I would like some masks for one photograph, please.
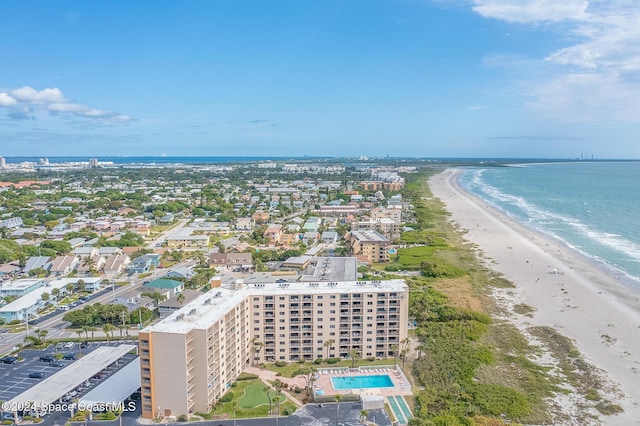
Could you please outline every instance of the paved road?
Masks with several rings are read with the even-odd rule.
[[[155,269],[151,275],[141,279],[134,279],[130,284],[122,286],[108,286],[105,290],[101,291],[97,297],[93,297],[91,300],[72,309],[69,311],[83,309],[86,304],[100,303],[107,304],[114,300],[116,297],[125,296],[130,293],[135,293],[144,282],[152,280],[167,273],[168,269]],[[71,324],[61,319],[66,312],[60,312],[52,317],[39,321],[37,325],[29,327],[31,333],[35,328],[48,330],[47,339],[76,338],[79,336],[73,331],[64,331]],[[14,348],[16,344],[23,343],[26,331],[16,333],[4,333],[0,335],[0,354],[10,352]],[[185,266],[192,266],[196,262],[190,260],[175,265],[174,268]],[[105,334],[96,330],[94,336],[102,336]],[[133,332],[137,335],[137,331],[131,330]]]

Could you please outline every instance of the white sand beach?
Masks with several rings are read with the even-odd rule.
[[[433,194],[447,205],[453,223],[468,231],[464,236],[468,241],[477,245],[478,253],[490,269],[498,272],[515,284],[516,288],[496,290],[495,297],[499,305],[510,310],[514,305],[523,303],[537,309],[530,316],[512,314],[508,318],[522,330],[534,326],[551,326],[574,341],[586,361],[603,371],[612,387],[600,391],[603,396],[625,409],[624,413],[610,416],[599,415],[602,424],[621,425],[640,424],[640,308],[639,295],[622,284],[614,277],[583,256],[556,241],[519,224],[460,188],[456,183],[460,170],[449,169],[432,177],[429,182]],[[574,396],[559,397],[557,402],[571,415],[572,405],[581,402]]]

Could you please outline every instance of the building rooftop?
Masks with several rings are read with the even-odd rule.
[[[148,283],[144,284],[143,287],[148,288],[170,289],[174,289],[184,284],[182,281],[167,279],[161,278],[163,279],[157,279]]]
[[[377,231],[367,230],[362,231],[351,231],[351,235],[359,241],[361,242],[365,241],[374,242],[389,242],[389,240]]]
[[[121,402],[127,398],[134,392],[141,387],[140,366],[140,358],[138,357],[96,387],[81,398],[79,402],[85,406],[103,404],[111,404]]]
[[[219,288],[213,289],[186,305],[163,320],[153,325],[147,327],[141,332],[161,332],[185,334],[195,329],[206,329],[234,308],[248,297],[256,296],[299,295],[348,293],[362,292],[367,293],[400,292],[407,290],[407,286],[404,280],[389,280],[387,281],[363,281],[284,283],[254,284],[246,286],[238,290],[231,290]]]
[[[94,375],[125,355],[129,352],[138,349],[133,345],[124,344],[115,347],[103,346],[91,352],[65,368],[46,378],[16,397],[9,401],[11,407],[23,403],[52,403],[88,380]]]

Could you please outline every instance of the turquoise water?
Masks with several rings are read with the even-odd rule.
[[[394,387],[393,383],[391,379],[388,375],[371,375],[369,376],[358,376],[336,377],[331,377],[332,384],[335,390],[361,389],[366,388],[379,388]]]
[[[513,167],[468,169],[461,176],[460,185],[523,224],[557,239],[600,264],[615,274],[629,287],[640,291],[640,162],[577,162],[522,165]]]

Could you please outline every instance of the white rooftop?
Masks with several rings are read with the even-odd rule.
[[[130,396],[134,392],[141,387],[140,366],[140,358],[138,357],[96,387],[78,401],[85,406],[101,404],[109,404],[121,402]]]
[[[182,308],[156,324],[146,327],[142,332],[161,332],[185,334],[194,329],[207,329],[248,297],[257,296],[282,295],[302,295],[348,293],[366,293],[401,292],[406,290],[407,286],[404,280],[389,280],[387,281],[353,281],[331,282],[307,282],[258,284],[251,284],[237,290],[233,290],[218,288],[213,289],[187,304]]]
[[[44,280],[40,279],[18,279],[20,280],[11,281],[4,284],[0,285],[0,290],[23,290],[28,288],[39,283],[44,284]]]
[[[96,374],[131,351],[136,349],[136,346],[124,344],[117,346],[102,346],[86,355],[65,368],[50,376],[44,379],[31,388],[9,401],[10,406],[16,406],[22,403],[52,403],[88,380]]]
[[[61,280],[54,280],[44,286],[25,294],[14,301],[0,308],[0,312],[16,312],[27,309],[40,302],[42,294],[46,293],[50,294],[53,288],[63,289],[67,283]],[[76,282],[77,280],[72,281]]]

